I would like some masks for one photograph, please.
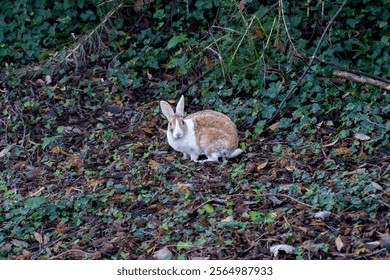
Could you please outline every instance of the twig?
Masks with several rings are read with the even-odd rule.
[[[390,90],[390,83],[386,83],[382,81],[375,80],[371,78],[364,78],[349,72],[335,70],[332,74],[338,77],[343,78],[357,82],[363,84],[367,84],[375,86],[382,88],[386,90]]]
[[[276,116],[284,106],[287,101],[292,95],[298,87],[299,85],[310,69],[313,63],[325,37],[330,27],[333,23],[336,18],[340,13],[348,1],[349,0],[344,0],[344,1],[341,5],[338,10],[328,23],[321,37],[313,54],[312,55],[308,65],[303,73],[287,94],[286,96],[280,104],[278,108],[270,119],[266,122],[267,124],[271,122]]]
[[[264,193],[260,194],[238,194],[228,195],[233,197],[236,196],[245,196],[260,197],[277,196],[289,199],[301,205],[311,208],[317,208],[312,205],[307,204],[300,201],[299,200],[292,197],[288,195],[284,194],[280,194],[276,193],[277,194],[267,193]]]
[[[356,257],[355,259],[360,259],[373,256],[374,255],[378,254],[387,250],[386,248],[382,248],[382,249],[377,250],[367,254]]]
[[[285,28],[286,33],[288,40],[293,48],[295,52],[295,53],[299,53],[296,48],[292,40],[292,38],[289,31],[285,17],[284,11],[283,0],[279,0],[279,5],[281,13],[282,20]]]
[[[349,72],[354,74],[363,76],[367,77],[384,82],[390,84],[390,81],[386,79],[373,74],[367,73],[357,70],[349,69],[338,64],[330,61],[326,61],[320,58],[316,57],[315,56],[315,60],[319,62],[324,64],[331,65],[341,70]]]
[[[70,249],[66,251],[54,256],[50,258],[50,260],[57,259],[69,253],[76,252],[76,253],[80,253],[84,254],[84,256],[90,255],[92,253],[85,252],[79,249]]]

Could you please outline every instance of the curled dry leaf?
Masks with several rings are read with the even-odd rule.
[[[314,216],[314,218],[323,219],[324,219],[330,216],[331,214],[331,212],[327,211],[321,211],[317,212]]]
[[[25,248],[29,247],[29,244],[26,242],[21,240],[13,239],[11,240],[11,244],[17,247],[21,247]]]
[[[39,232],[34,232],[34,234],[33,234],[35,239],[41,244],[43,243],[43,239],[41,235],[42,234],[37,233]]]
[[[167,247],[163,247],[163,248],[159,250],[154,252],[153,257],[154,259],[159,260],[166,260],[174,258],[172,253]]]
[[[381,185],[375,182],[371,182],[372,187],[376,190],[379,191],[383,191],[383,189]]]
[[[287,254],[293,254],[295,249],[296,248],[290,245],[285,244],[281,244],[279,245],[274,245],[270,247],[270,251],[273,256],[273,257],[277,257],[279,253],[279,251],[283,251]]]
[[[267,160],[266,162],[264,162],[260,164],[256,167],[256,170],[259,171],[262,169],[263,169],[267,166],[268,162]]]
[[[342,251],[341,250],[344,246],[344,244],[341,239],[340,234],[335,240],[336,247],[338,251]]]

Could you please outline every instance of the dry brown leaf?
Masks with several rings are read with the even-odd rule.
[[[96,82],[100,81],[100,78],[98,77],[92,77],[92,79],[90,79],[94,82]]]
[[[149,160],[148,165],[149,167],[155,170],[159,168],[160,166],[160,165],[157,161],[153,160]]]
[[[192,185],[193,184],[188,184],[178,183],[177,185],[180,193],[188,193],[190,192],[189,189]]]
[[[59,251],[59,247],[61,246],[62,242],[63,241],[60,241],[56,243],[53,248],[52,247],[53,252],[57,254]]]
[[[51,149],[51,153],[53,154],[57,154],[61,153],[62,150],[61,147],[57,146],[55,146]]]
[[[35,239],[41,244],[43,243],[43,239],[41,235],[37,232],[34,232],[33,234]]]
[[[94,188],[101,184],[102,184],[106,181],[103,179],[93,179],[89,181],[86,185],[86,186],[90,188]]]
[[[23,255],[26,259],[30,257],[32,254],[30,251],[23,249],[22,252]]]
[[[260,164],[256,167],[256,170],[259,171],[262,169],[263,169],[267,166],[268,162],[267,160],[266,162],[264,162]]]
[[[29,244],[26,242],[21,240],[13,239],[11,240],[11,244],[17,247],[20,247],[18,246],[25,248],[29,247]]]
[[[171,156],[169,156],[165,157],[165,160],[168,161],[174,161],[175,159],[175,158]]]
[[[279,123],[277,122],[273,124],[268,127],[268,129],[270,129],[272,131],[277,130],[275,129],[279,128]]]
[[[289,165],[291,166],[286,166],[285,169],[290,172],[292,172],[296,170],[297,170],[296,166],[293,166]]]
[[[344,244],[341,239],[340,234],[335,240],[336,247],[338,251],[342,251],[341,250],[344,246]]]
[[[153,135],[153,133],[150,128],[144,128],[143,131],[148,134]]]
[[[340,148],[335,149],[336,152],[340,154],[351,155],[352,153],[349,149],[344,147],[340,147]]]
[[[264,39],[265,35],[263,31],[264,30],[262,30],[258,28],[256,29],[255,30],[256,36],[261,39]]]

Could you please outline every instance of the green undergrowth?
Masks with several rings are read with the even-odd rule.
[[[377,240],[390,227],[389,192],[390,94],[380,87],[337,79],[331,74],[335,70],[356,70],[357,75],[381,79],[389,77],[389,34],[387,1],[348,2],[322,41],[312,66],[295,91],[291,90],[307,67],[325,28],[343,1],[205,1],[154,1],[146,6],[139,1],[20,1],[16,7],[9,1],[2,1],[0,21],[0,136],[0,259],[149,259],[161,248],[168,247],[175,259],[207,258],[216,259],[274,258],[268,248],[274,244],[289,244],[295,247],[294,255],[284,258],[339,258],[341,253],[333,240],[338,236],[345,238],[344,258],[357,258],[366,253],[372,259],[367,243]],[[201,165],[182,160],[168,145],[163,131],[166,126],[158,105],[158,100],[170,100],[172,104],[184,93],[187,113],[209,108],[228,114],[237,125],[243,156],[225,163]],[[330,211],[332,219],[320,221],[313,216],[319,211]],[[315,244],[315,250],[306,244]]]

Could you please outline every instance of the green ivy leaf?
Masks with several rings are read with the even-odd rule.
[[[187,35],[183,34],[185,35],[180,35],[172,37],[169,41],[167,45],[167,49],[169,49],[173,48],[178,44],[188,40]]]
[[[44,197],[36,196],[38,197],[34,197],[27,199],[25,204],[27,208],[31,209],[35,209],[37,208],[48,201],[48,199]]]
[[[269,105],[267,106],[263,109],[261,113],[262,117],[266,119],[270,119],[273,115],[276,110],[275,106]]]
[[[192,242],[191,241],[187,241],[185,242],[179,241],[177,245],[177,248],[178,250],[187,249],[191,248],[192,244]]]
[[[61,136],[53,136],[51,137],[44,137],[43,140],[42,145],[42,149],[45,149],[47,146]]]
[[[215,211],[213,206],[209,204],[205,204],[203,208],[204,208],[206,212],[210,213],[214,213],[214,211]]]

